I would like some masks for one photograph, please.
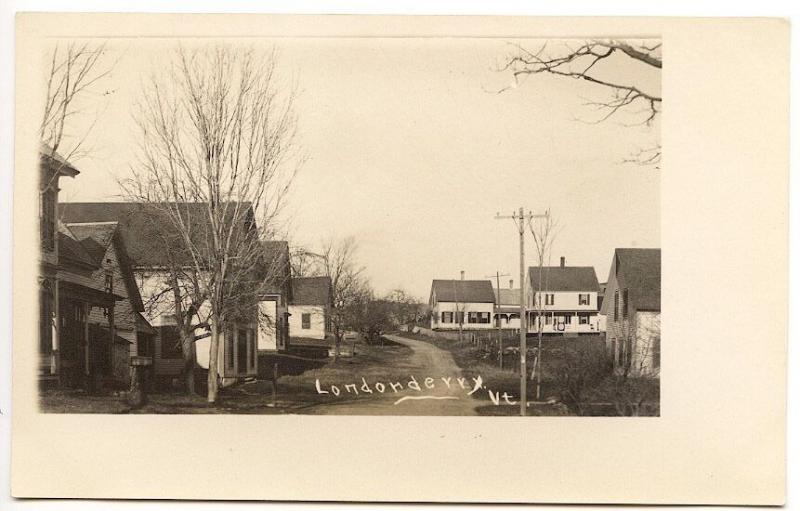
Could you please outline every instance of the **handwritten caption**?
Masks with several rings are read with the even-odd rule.
[[[410,375],[407,381],[394,381],[369,383],[364,376],[359,383],[335,384],[322,384],[318,378],[315,382],[315,388],[318,394],[326,394],[336,397],[347,395],[367,395],[398,394],[404,391],[411,391],[419,393],[419,395],[406,395],[399,398],[394,404],[399,404],[405,401],[426,399],[439,400],[460,399],[466,397],[471,397],[478,392],[486,391],[491,402],[497,406],[502,404],[509,405],[517,404],[512,395],[487,388],[481,375],[472,378],[454,377],[426,377],[418,381],[414,375]],[[445,390],[448,394],[433,394],[437,391]]]

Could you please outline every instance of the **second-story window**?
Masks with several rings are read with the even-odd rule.
[[[579,294],[579,305],[590,305],[590,296],[587,292],[587,294]]]
[[[628,318],[629,306],[629,295],[628,290],[627,288],[623,290],[623,305],[622,303],[623,309],[623,319],[627,319]]]
[[[55,192],[48,190],[41,194],[41,210],[40,214],[41,230],[41,240],[42,248],[47,251],[52,251],[55,247]]]
[[[548,305],[554,305],[554,294],[550,293],[549,294],[545,294],[545,304]]]
[[[114,289],[114,281],[113,274],[111,273],[106,273],[105,276],[105,281],[104,286],[105,292],[110,294],[113,293]]]

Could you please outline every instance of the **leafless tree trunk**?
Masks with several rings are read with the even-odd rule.
[[[357,244],[355,238],[348,237],[338,241],[330,240],[325,242],[321,253],[325,274],[331,278],[332,308],[330,315],[332,328],[334,336],[334,362],[339,359],[342,340],[347,330],[353,327],[356,318],[358,314],[358,305],[363,293],[366,283],[363,277],[364,268],[358,265],[356,261]]]
[[[519,85],[520,79],[531,75],[545,74],[585,81],[610,94],[606,99],[588,102],[587,106],[591,107],[601,114],[591,123],[599,123],[624,112],[631,115],[633,119],[625,125],[652,127],[661,112],[661,90],[649,90],[642,84],[631,78],[622,78],[613,63],[623,61],[638,64],[645,71],[650,71],[660,77],[662,65],[661,43],[649,41],[589,40],[577,45],[545,43],[534,49],[528,49],[519,44],[512,44],[515,51],[506,56],[504,64],[498,70],[512,73],[513,84],[497,92],[502,92]],[[660,164],[661,151],[660,142],[649,147],[641,148],[624,161],[658,168]]]
[[[283,92],[276,74],[276,55],[228,46],[217,46],[198,49],[177,48],[171,67],[154,74],[143,92],[136,117],[140,132],[139,162],[124,187],[129,198],[147,204],[165,215],[178,235],[183,262],[197,278],[204,305],[209,311],[211,335],[209,352],[208,400],[211,404],[217,400],[219,342],[227,321],[249,324],[258,321],[257,304],[271,278],[264,266],[263,242],[274,232],[286,194],[302,158],[295,150],[294,141],[296,121],[293,112],[293,87]]]
[[[535,367],[536,379],[536,398],[541,399],[541,383],[542,337],[542,315],[547,306],[546,297],[543,304],[542,293],[548,291],[547,277],[544,273],[544,267],[550,265],[553,244],[557,235],[558,223],[548,209],[545,215],[529,219],[528,226],[534,240],[536,261],[538,272],[538,289],[533,290],[534,305],[537,315],[537,354]]]

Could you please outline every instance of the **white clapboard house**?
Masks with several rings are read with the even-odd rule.
[[[579,334],[598,333],[602,331],[600,319],[598,315],[598,294],[600,290],[598,281],[594,268],[589,266],[566,266],[564,257],[562,257],[559,266],[529,267],[527,278],[527,298],[528,332],[536,333],[540,330],[546,334]]]
[[[492,319],[495,306],[495,294],[490,280],[464,280],[462,271],[462,278],[458,280],[433,280],[429,300],[429,304],[431,312],[431,329],[443,331],[474,330],[489,330],[494,328]]]

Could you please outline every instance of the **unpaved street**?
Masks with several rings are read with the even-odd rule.
[[[474,382],[470,380],[457,381],[462,375],[451,354],[428,343],[395,335],[386,336],[393,342],[405,345],[413,350],[407,366],[409,377],[400,381],[404,388],[396,392],[390,389],[387,382],[366,382],[374,393],[367,395],[362,391],[356,399],[342,391],[346,383],[362,383],[355,374],[352,382],[321,382],[321,389],[331,392],[331,385],[336,385],[341,393],[338,397],[330,394],[330,404],[315,406],[302,413],[349,415],[407,415],[428,416],[432,415],[449,416],[475,415],[476,401],[467,394],[472,390]],[[412,375],[419,385],[420,391],[407,387]],[[387,388],[380,394],[375,387],[379,383]]]

